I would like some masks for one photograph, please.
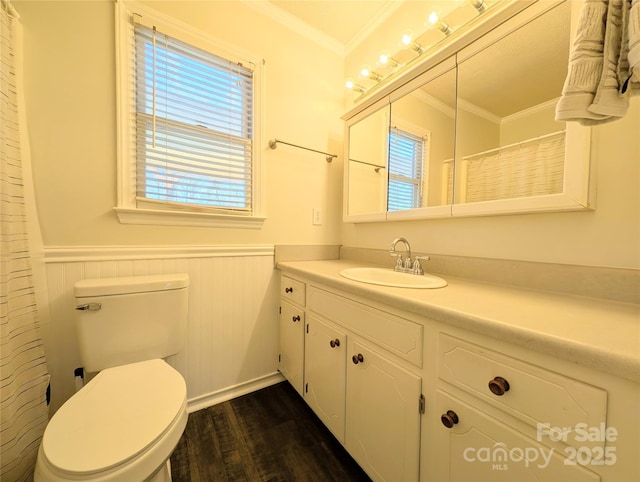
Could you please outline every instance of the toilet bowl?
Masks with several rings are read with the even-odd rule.
[[[186,397],[186,385],[181,375],[163,360],[155,359],[107,369],[102,371],[63,405],[50,421],[40,446],[34,480],[55,481],[119,481],[170,480],[169,466],[165,464],[180,439],[187,422]]]

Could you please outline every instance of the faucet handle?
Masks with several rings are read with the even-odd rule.
[[[424,272],[421,266],[420,260],[424,260],[426,261],[430,260],[430,256],[415,256],[414,258],[414,262],[412,270],[413,274],[418,275],[422,275],[425,273]]]
[[[402,257],[403,256],[399,253],[391,252],[390,255],[396,257],[396,263],[394,269],[396,271],[402,271],[404,268],[404,263]]]

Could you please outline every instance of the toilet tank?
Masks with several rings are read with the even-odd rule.
[[[120,365],[158,358],[164,358],[177,353],[184,345],[186,337],[189,278],[187,274],[172,274],[81,280],[74,284],[74,294],[76,301],[76,324],[81,358],[86,372],[94,372]]]

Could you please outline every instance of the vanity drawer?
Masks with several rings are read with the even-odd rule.
[[[439,339],[439,353],[438,374],[439,378],[476,396],[541,430],[540,440],[550,439],[548,429],[564,428],[570,430],[563,441],[569,445],[580,446],[604,445],[604,441],[583,441],[583,430],[600,427],[606,421],[607,405],[607,392],[591,385],[459,339],[440,332]],[[537,424],[547,424],[548,430]]]
[[[285,275],[281,275],[281,298],[288,300],[300,306],[305,307],[305,295],[306,287],[305,283],[289,277]]]
[[[386,312],[315,287],[310,286],[308,296],[308,309],[323,316],[332,321],[348,328],[359,335],[373,342],[389,351],[418,366],[422,366],[423,352],[423,326],[391,313]]]

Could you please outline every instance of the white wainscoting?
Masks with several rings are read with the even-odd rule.
[[[45,247],[45,258],[50,308],[50,321],[43,323],[42,330],[48,363],[52,377],[52,414],[75,392],[74,369],[81,366],[75,332],[73,284],[80,279],[184,272],[190,275],[189,323],[186,347],[167,361],[186,377],[190,412],[275,383],[283,379],[277,371],[278,329],[278,278],[274,272],[274,246],[120,247],[100,247]]]

